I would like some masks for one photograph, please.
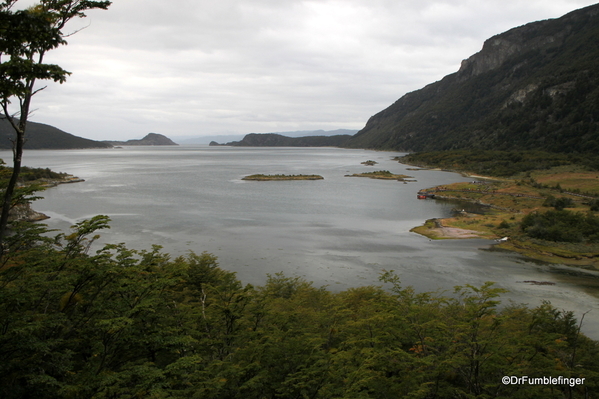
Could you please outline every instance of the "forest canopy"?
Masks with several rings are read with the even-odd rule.
[[[559,310],[547,302],[535,308],[500,303],[499,296],[506,291],[491,284],[457,287],[453,293],[420,293],[401,285],[400,277],[389,271],[381,276],[381,286],[356,287],[338,293],[316,286],[300,278],[281,274],[269,275],[264,286],[243,285],[233,273],[221,268],[216,257],[206,252],[172,258],[155,245],[150,251],[134,251],[121,244],[111,244],[92,251],[99,230],[109,227],[109,217],[99,216],[75,224],[71,233],[51,237],[42,225],[22,224],[10,237],[10,249],[0,266],[0,392],[2,398],[375,398],[531,398],[586,397],[599,389],[599,344],[580,333],[580,325],[571,312]],[[537,385],[525,384],[503,385],[503,376],[584,378],[584,384]]]

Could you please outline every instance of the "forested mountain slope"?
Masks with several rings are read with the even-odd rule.
[[[480,52],[463,61],[459,71],[421,89],[405,95],[391,106],[370,118],[365,127],[347,143],[346,147],[410,151],[425,151],[476,148],[500,150],[524,150],[531,149],[558,152],[599,152],[599,146],[599,35],[599,4],[572,12],[560,18],[531,23],[508,31],[488,39]]]
[[[87,148],[109,148],[113,145],[106,143],[83,138],[65,132],[55,127],[40,123],[32,122],[28,122],[25,137],[26,140],[25,145],[25,149],[64,149]],[[12,144],[11,140],[15,135],[8,121],[4,119],[0,119],[0,149],[8,149],[12,148]]]
[[[282,146],[287,147],[309,147],[332,146],[341,146],[352,137],[349,135],[317,136],[291,137],[273,133],[263,134],[252,133],[247,135],[240,141],[236,141],[227,143],[228,146],[257,146],[278,147]]]

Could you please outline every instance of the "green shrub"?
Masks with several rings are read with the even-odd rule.
[[[551,241],[560,242],[584,242],[582,241],[595,242],[599,237],[599,218],[590,212],[586,215],[581,213],[564,210],[552,210],[544,213],[532,213],[524,217],[521,224],[521,229],[530,237]]]
[[[503,220],[498,226],[498,228],[503,229],[509,229],[511,226],[507,221]]]

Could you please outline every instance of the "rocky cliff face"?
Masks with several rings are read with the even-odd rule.
[[[599,151],[599,43],[599,4],[567,14],[561,18],[531,23],[492,37],[485,42],[481,51],[463,61],[459,71],[422,89],[405,95],[388,108],[370,118],[365,127],[348,142],[349,147],[419,151],[440,150],[464,148],[513,149],[542,149],[550,151],[574,151],[578,152]]]
[[[505,62],[521,54],[525,54],[532,51],[548,51],[563,46],[565,38],[572,32],[572,25],[566,25],[563,30],[547,35],[543,34],[544,27],[551,26],[552,21],[543,21],[526,25],[522,27],[516,28],[487,40],[484,44],[482,50],[462,62],[461,66],[458,72],[458,78],[464,80],[498,68]]]

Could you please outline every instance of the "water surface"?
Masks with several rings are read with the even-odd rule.
[[[111,229],[102,232],[102,242],[125,242],[130,248],[147,249],[157,243],[173,255],[206,251],[217,255],[222,267],[234,271],[244,283],[263,284],[267,275],[281,271],[288,275],[301,275],[318,286],[325,285],[336,291],[359,285],[376,284],[382,270],[396,270],[403,283],[422,291],[444,290],[450,293],[455,285],[479,285],[490,280],[511,291],[504,299],[535,306],[546,300],[563,309],[576,311],[578,315],[593,309],[585,318],[585,332],[599,339],[599,275],[581,272],[568,267],[548,266],[528,261],[516,254],[490,250],[493,243],[487,240],[432,240],[408,231],[430,218],[449,216],[455,204],[415,198],[419,189],[466,180],[458,174],[438,171],[413,171],[391,159],[401,153],[325,148],[260,148],[181,146],[177,147],[126,147],[122,149],[82,150],[39,150],[25,152],[24,165],[72,173],[86,182],[64,185],[43,192],[45,199],[35,202],[34,208],[52,217],[45,222],[51,227],[65,230],[77,221],[103,213],[112,217]],[[240,180],[244,176],[257,173],[320,174],[325,180],[262,182]],[[406,183],[350,177],[344,175],[381,169],[414,177],[418,182]],[[523,281],[551,281],[556,285],[530,285]],[[360,165],[365,160],[377,160],[376,166]],[[10,152],[1,152],[0,157],[10,161]]]

